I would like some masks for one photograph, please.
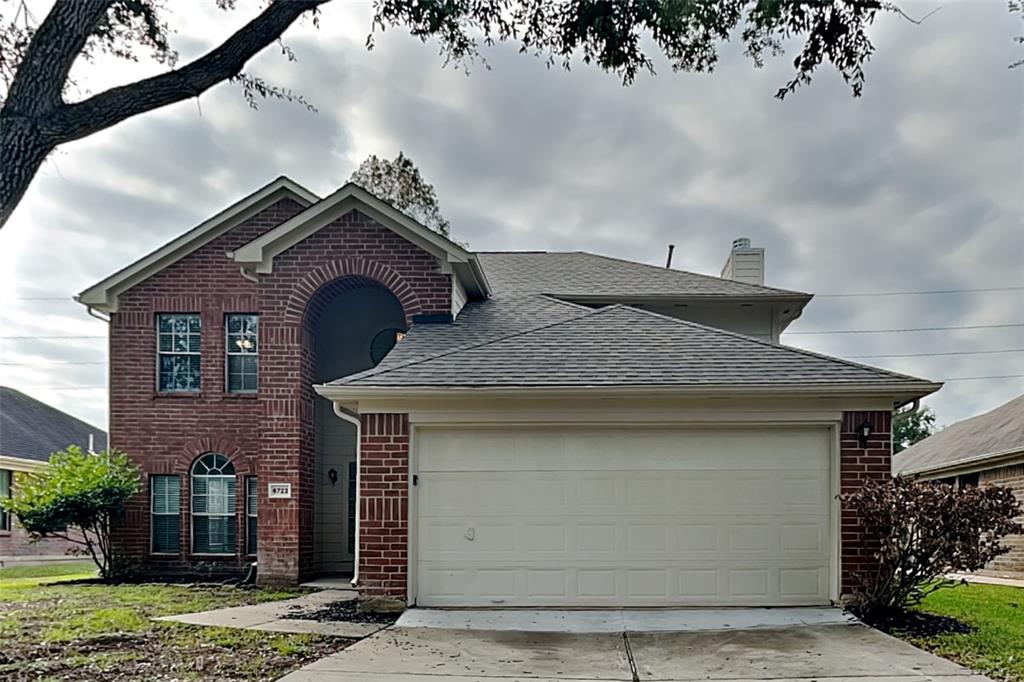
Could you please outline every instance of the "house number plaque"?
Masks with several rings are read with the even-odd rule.
[[[292,496],[290,483],[270,483],[268,486],[268,498],[273,499],[290,499]]]

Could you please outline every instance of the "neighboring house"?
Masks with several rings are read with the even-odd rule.
[[[991,411],[954,424],[902,451],[893,458],[892,466],[894,475],[941,481],[961,486],[989,483],[1011,488],[1018,500],[1024,503],[1024,394]],[[980,573],[1002,577],[1024,578],[1024,536],[1009,537],[1004,543],[1012,550],[991,563]]]
[[[105,432],[53,407],[11,388],[0,386],[0,497],[9,497],[13,490],[17,473],[35,471],[48,461],[51,454],[73,445],[98,451],[105,449],[107,437]],[[58,538],[47,538],[32,544],[13,515],[0,510],[0,566],[7,562],[27,559],[64,558],[77,545]]]
[[[110,315],[110,419],[112,444],[132,456],[147,473],[146,492],[134,500],[116,540],[153,572],[237,571],[256,558],[261,582],[293,583],[320,574],[353,572],[362,594],[427,605],[468,606],[768,605],[829,603],[850,587],[851,570],[872,560],[855,515],[839,510],[836,494],[889,475],[892,409],[938,390],[939,384],[779,345],[779,334],[800,315],[811,295],[763,286],[763,252],[738,239],[720,278],[578,252],[473,252],[427,229],[352,183],[322,199],[282,177],[76,297],[94,313]]]

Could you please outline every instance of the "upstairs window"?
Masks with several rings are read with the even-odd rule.
[[[236,550],[236,481],[234,465],[221,453],[208,453],[199,457],[193,465],[191,483],[193,552],[199,554],[234,554]]]
[[[5,499],[11,497],[11,485],[12,471],[0,469],[0,499]],[[0,531],[11,531],[11,515],[0,506]]]
[[[201,384],[200,361],[200,316],[196,314],[162,314],[157,316],[158,336],[158,386],[160,392],[199,392]]]
[[[226,338],[227,370],[226,383],[228,392],[245,393],[258,391],[258,362],[259,358],[258,337],[259,317],[254,314],[231,314],[226,317]]]

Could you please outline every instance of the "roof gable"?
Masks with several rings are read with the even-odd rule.
[[[282,176],[229,206],[163,246],[78,294],[74,299],[90,308],[107,313],[117,312],[118,306],[118,295],[182,259],[230,230],[246,220],[285,198],[289,198],[307,207],[319,200],[317,196],[289,178]]]
[[[352,210],[358,210],[411,243],[438,258],[442,264],[442,270],[456,273],[466,290],[479,299],[488,296],[490,288],[476,255],[449,239],[431,230],[356,184],[350,182],[285,222],[229,254],[241,266],[255,273],[264,274],[273,272],[274,258],[285,251]]]
[[[365,388],[395,388],[400,390],[418,386],[444,388],[576,388],[700,389],[718,388],[739,392],[811,390],[827,393],[832,388],[846,393],[874,391],[881,395],[917,396],[931,393],[941,385],[903,375],[784,346],[631,307],[616,305],[595,310],[579,309],[572,317],[481,343],[403,361],[402,343],[376,368],[331,382],[317,390],[330,397],[351,388],[352,395]]]
[[[953,424],[895,455],[893,459],[893,472],[899,474],[914,474],[953,468],[983,461],[987,459],[1014,453],[1024,453],[1024,395],[985,413]]]
[[[93,448],[97,451],[107,448],[107,436],[104,431],[36,399],[11,388],[0,386],[0,456],[39,461],[47,461],[53,452],[65,449],[70,445],[77,445],[84,449],[89,447],[89,436],[93,435]]]

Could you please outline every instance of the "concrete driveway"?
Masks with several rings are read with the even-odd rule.
[[[364,682],[512,682],[591,681],[667,681],[728,680],[732,682],[759,680],[818,680],[824,682],[912,682],[917,681],[980,682],[986,680],[959,666],[853,621],[833,623],[679,631],[640,632],[636,631],[582,633],[404,627],[389,628],[283,678],[285,682],[359,681]]]

